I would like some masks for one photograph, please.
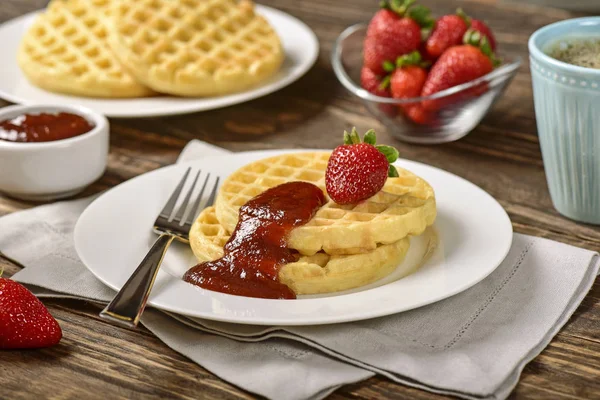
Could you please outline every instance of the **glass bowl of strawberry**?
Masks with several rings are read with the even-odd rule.
[[[497,45],[491,30],[484,22],[470,17],[461,10],[434,20],[426,7],[414,4],[414,0],[390,0],[382,2],[382,8],[376,12],[369,24],[358,24],[345,29],[337,39],[332,52],[332,64],[334,72],[341,83],[351,92],[362,99],[368,110],[388,128],[391,134],[403,141],[425,144],[445,143],[457,140],[468,134],[482,119],[502,94],[516,73],[521,63],[520,58],[499,60],[496,51]]]

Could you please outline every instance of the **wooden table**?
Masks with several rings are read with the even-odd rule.
[[[392,139],[381,124],[367,113],[361,102],[338,83],[330,67],[329,56],[335,38],[344,28],[356,22],[368,20],[377,1],[352,0],[324,2],[320,0],[269,0],[263,2],[299,17],[315,30],[321,44],[320,57],[315,67],[296,83],[276,93],[248,103],[219,110],[183,116],[141,119],[116,119],[111,121],[111,147],[108,170],[84,195],[95,193],[143,173],[173,163],[189,139],[201,139],[234,151],[295,147],[332,148],[338,144],[342,130],[357,126],[360,132],[372,127],[379,132],[380,142],[397,144],[402,157],[437,166],[468,179],[492,194],[508,211],[516,232],[540,236],[595,250],[600,249],[600,230],[596,227],[579,224],[559,216],[552,206],[546,184],[536,130],[526,44],[529,36],[535,29],[552,22],[575,16],[570,12],[484,0],[457,1],[423,0],[438,16],[460,6],[472,15],[489,21],[506,56],[523,56],[524,64],[503,98],[472,133],[456,143],[428,147],[404,144]],[[221,380],[168,348],[145,329],[134,332],[114,327],[98,319],[98,307],[80,301],[48,300],[46,304],[64,329],[64,338],[59,346],[45,350],[0,352],[0,398],[4,399],[65,398],[195,398],[236,399],[254,397]],[[600,399],[600,284],[598,280],[576,313],[543,353],[527,366],[512,397],[532,399]],[[393,383],[383,378],[375,377],[366,381],[341,388],[331,398],[371,399],[376,398],[431,399],[443,397]],[[0,23],[46,5],[44,0],[1,0],[0,5]],[[0,216],[36,205],[0,196]],[[8,276],[18,271],[20,267],[0,257],[0,265]]]

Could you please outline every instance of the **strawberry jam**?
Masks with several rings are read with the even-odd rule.
[[[0,140],[14,142],[47,142],[61,140],[81,135],[88,132],[95,127],[84,118],[78,115],[70,113],[61,112],[55,114],[51,113],[29,114],[25,114],[0,122]]]
[[[271,188],[250,200],[240,208],[238,224],[224,248],[224,256],[216,260],[199,264],[188,270],[184,276],[185,281],[209,290],[243,296],[276,299],[295,299],[295,293],[287,286],[278,281],[278,273],[281,266],[298,260],[299,256],[297,252],[287,248],[286,237],[292,229],[308,222],[325,202],[324,194],[317,186],[306,182],[290,182]]]

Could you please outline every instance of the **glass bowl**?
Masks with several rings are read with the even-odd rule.
[[[351,92],[363,100],[368,110],[385,125],[391,134],[401,140],[414,143],[427,144],[445,143],[457,140],[468,134],[481,120],[504,91],[516,73],[521,63],[521,58],[503,60],[503,64],[490,73],[473,81],[438,92],[431,96],[406,99],[397,99],[377,96],[368,92],[360,86],[360,71],[363,63],[362,50],[367,24],[356,24],[343,31],[335,42],[331,59],[334,72],[341,83]],[[405,110],[412,105],[424,104],[424,100],[430,107],[435,109],[424,122],[415,123],[405,115]]]

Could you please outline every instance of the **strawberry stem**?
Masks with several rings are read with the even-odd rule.
[[[389,1],[390,9],[393,11],[400,15],[400,16],[404,16],[409,8],[416,0],[391,0]]]
[[[389,166],[388,173],[388,177],[399,177],[398,171],[397,171],[396,167],[390,164]]]
[[[410,14],[411,7],[415,4],[416,0],[381,0],[379,4],[380,8],[390,10],[397,14],[398,16],[403,17],[408,15],[409,17],[414,19],[418,22],[416,18],[413,18]],[[417,11],[416,16],[422,15],[423,11]],[[415,8],[422,7],[424,6],[416,6]]]

